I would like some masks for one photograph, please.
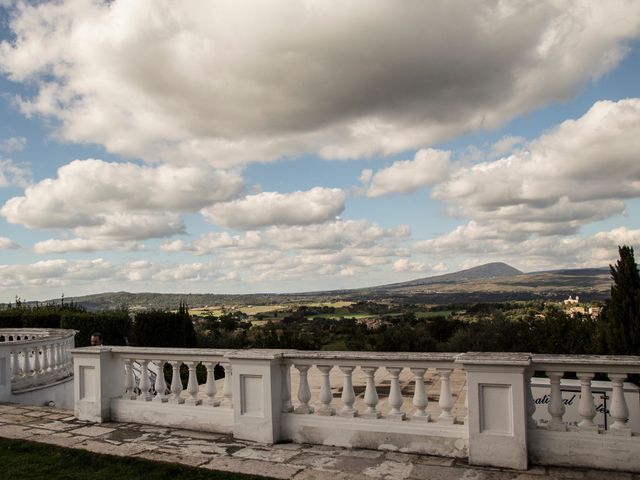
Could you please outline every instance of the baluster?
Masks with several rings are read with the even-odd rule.
[[[451,413],[454,403],[450,385],[450,376],[453,370],[449,369],[437,368],[436,371],[438,374],[441,382],[440,391],[439,406],[441,410],[441,413],[438,418],[439,423],[454,424],[454,418]]]
[[[199,389],[196,372],[197,365],[201,362],[197,361],[192,361],[190,362],[185,362],[188,367],[189,371],[188,383],[187,387],[187,391],[190,396],[185,402],[185,404],[194,406],[199,405],[202,403],[197,397]]]
[[[42,372],[45,373],[49,372],[50,368],[48,352],[49,348],[49,344],[46,344],[42,346]]]
[[[331,390],[329,374],[333,366],[331,365],[317,365],[318,370],[321,372],[322,380],[319,400],[321,404],[316,410],[316,414],[324,416],[331,416],[335,415],[335,409],[331,407],[332,398],[333,398]]]
[[[291,385],[290,366],[287,364],[281,364],[281,374],[282,378],[281,385],[282,409],[282,413],[289,413],[293,411],[293,406],[291,400]]]
[[[527,370],[524,375],[525,387],[525,391],[527,422],[527,427],[532,430],[537,428],[537,424],[533,416],[536,410],[535,402],[532,391],[532,387],[531,380],[533,376],[534,372],[533,370]]]
[[[123,398],[132,400],[136,398],[136,395],[134,391],[135,385],[132,366],[132,359],[125,359],[124,362],[125,371],[124,392]]]
[[[18,350],[15,346],[12,353],[12,358],[11,375],[12,379],[16,379],[21,373],[20,365],[19,360],[19,352]]]
[[[355,394],[352,382],[352,373],[355,367],[351,366],[339,366],[339,367],[343,374],[343,389],[341,397],[341,400],[344,406],[337,414],[344,417],[354,417],[358,415],[357,410],[353,407],[355,400]]]
[[[424,377],[426,369],[422,368],[411,368],[410,371],[414,376],[415,388],[414,390],[413,405],[417,408],[412,417],[414,420],[430,421],[430,415],[426,413],[426,408],[428,404],[428,399],[425,392]]]
[[[170,362],[172,370],[171,393],[168,400],[168,403],[175,404],[180,404],[184,403],[184,399],[180,395],[183,389],[182,382],[180,376],[180,366],[182,362],[178,361]]]
[[[405,413],[400,410],[403,404],[403,400],[399,380],[399,375],[404,368],[399,367],[385,367],[391,376],[391,381],[388,401],[391,407],[391,411],[387,414],[387,418],[395,420],[405,420]]]
[[[610,409],[610,416],[613,418],[614,422],[609,429],[611,433],[618,435],[631,436],[631,429],[627,423],[629,416],[629,412],[624,395],[623,382],[627,378],[627,374],[608,374],[612,384],[612,399]]]
[[[375,374],[379,367],[360,367],[366,376],[366,386],[365,390],[364,401],[367,407],[362,416],[366,418],[381,418],[381,412],[376,408],[379,401],[379,396],[378,396],[375,384]]]
[[[562,419],[566,409],[562,398],[561,387],[561,380],[565,372],[545,372],[550,379],[551,388],[550,393],[551,397],[548,409],[549,413],[552,418],[547,428],[554,431],[566,431],[566,427]]]
[[[166,362],[162,360],[155,360],[154,362],[157,367],[157,370],[154,388],[156,393],[155,397],[153,399],[154,402],[163,403],[168,401],[167,388],[166,382],[164,374],[164,366]]]
[[[579,400],[578,412],[582,419],[578,424],[579,429],[582,431],[587,431],[598,432],[598,427],[594,424],[593,419],[596,415],[596,411],[591,386],[591,382],[595,375],[594,373],[581,372],[577,374],[581,384],[580,402]]]
[[[225,374],[223,386],[223,394],[224,400],[223,404],[228,407],[233,407],[232,388],[232,367],[230,363],[224,363],[220,365],[222,365],[225,371]]]
[[[28,348],[24,348],[23,351],[24,356],[23,369],[23,375],[26,376],[32,375],[31,374],[30,351],[30,349]]]
[[[137,363],[139,363],[141,367],[140,381],[139,383],[140,393],[137,398],[140,400],[148,401],[152,400],[153,396],[151,392],[151,386],[149,378],[148,364],[149,360],[141,360]]]
[[[40,375],[41,371],[41,364],[40,357],[39,346],[36,345],[33,352],[34,354],[33,368],[34,372],[34,376]]]
[[[300,404],[294,411],[295,413],[302,414],[310,414],[314,412],[314,408],[308,404],[311,398],[311,394],[308,382],[307,374],[310,367],[309,365],[294,365],[299,372],[299,377],[298,400]]]
[[[63,364],[61,343],[57,343],[55,344],[56,358],[56,370],[57,370],[61,369]]]
[[[203,405],[215,407],[220,405],[220,401],[215,399],[217,391],[214,373],[216,362],[204,362],[207,372],[207,381],[204,390],[204,392],[207,398],[204,400]]]

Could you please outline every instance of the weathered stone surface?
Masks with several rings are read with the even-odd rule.
[[[258,460],[262,460],[279,463],[283,463],[295,456],[298,455],[298,452],[289,450],[279,449],[275,447],[271,448],[264,448],[246,447],[232,454],[234,457]]]
[[[327,470],[305,469],[297,474],[292,478],[295,480],[370,480],[372,477],[361,474],[348,473],[331,470],[332,471]]]
[[[134,456],[150,460],[173,463],[177,463],[188,466],[197,467],[211,461],[211,457],[202,455],[189,455],[185,456],[170,452],[160,452],[156,450],[154,451],[144,451]]]
[[[98,426],[89,426],[85,427],[82,427],[74,430],[74,434],[82,435],[90,437],[96,437],[100,436],[105,435],[114,431],[116,429],[110,428],[106,428]]]
[[[289,479],[302,470],[302,468],[298,466],[248,459],[242,459],[231,457],[215,458],[206,464],[202,465],[203,468],[207,468],[213,470],[243,473],[260,475],[280,479]]]
[[[409,463],[403,463],[391,461],[385,461],[380,464],[366,469],[362,472],[369,477],[387,479],[407,479],[411,473],[413,465]]]

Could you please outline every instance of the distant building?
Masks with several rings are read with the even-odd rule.
[[[579,304],[579,297],[577,296],[576,295],[575,300],[570,294],[569,298],[563,301],[564,305],[575,305]]]

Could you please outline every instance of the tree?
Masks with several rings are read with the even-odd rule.
[[[634,257],[634,249],[629,246],[618,247],[620,257],[615,266],[609,265],[613,282],[611,289],[611,297],[607,302],[603,313],[604,325],[604,335],[608,353],[620,355],[640,355],[640,275]]]

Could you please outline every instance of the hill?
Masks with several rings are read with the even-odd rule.
[[[610,287],[609,268],[571,269],[524,273],[504,263],[495,262],[448,274],[427,277],[399,283],[355,289],[281,294],[262,293],[237,295],[207,294],[177,294],[113,292],[68,298],[65,300],[83,306],[89,310],[113,309],[126,307],[134,311],[146,309],[175,309],[182,300],[192,307],[199,307],[217,305],[241,305],[300,304],[313,302],[341,300],[350,301],[388,301],[398,303],[444,304],[545,299],[560,300],[572,295],[578,295],[585,301],[608,299]]]

